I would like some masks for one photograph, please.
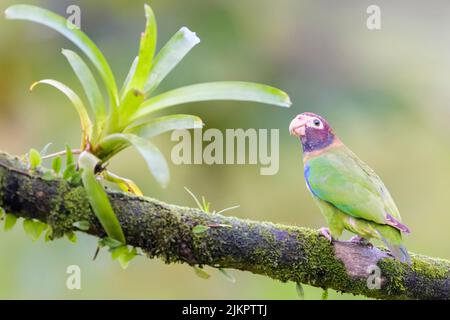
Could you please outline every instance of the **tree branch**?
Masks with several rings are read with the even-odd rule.
[[[409,266],[392,259],[383,248],[371,248],[350,242],[335,242],[331,244],[314,230],[303,228],[241,219],[214,214],[208,214],[196,209],[167,204],[147,197],[138,197],[116,192],[108,192],[111,202],[125,233],[128,244],[142,248],[150,258],[157,257],[168,263],[179,262],[248,271],[282,281],[291,281],[304,283],[319,287],[384,299],[450,299],[450,261],[412,254],[413,265]],[[8,212],[26,218],[35,218],[52,226],[55,237],[76,229],[72,225],[75,221],[88,220],[91,226],[87,233],[100,237],[106,236],[90,208],[83,188],[71,185],[62,179],[47,180],[38,172],[30,172],[20,160],[4,153],[0,153],[0,205]],[[372,271],[374,265],[379,267],[381,278],[379,289],[366,285]],[[191,229],[198,224],[212,226],[207,231],[196,234]]]

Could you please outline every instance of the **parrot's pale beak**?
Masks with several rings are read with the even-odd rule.
[[[305,135],[306,125],[306,120],[303,116],[299,115],[300,116],[296,116],[291,122],[289,127],[289,131],[291,135],[299,137]]]

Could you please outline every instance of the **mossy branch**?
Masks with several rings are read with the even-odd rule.
[[[241,219],[202,212],[196,209],[167,204],[147,197],[138,197],[110,191],[109,196],[115,212],[123,228],[128,244],[142,248],[150,258],[157,257],[168,263],[183,262],[192,265],[204,265],[248,271],[282,281],[292,281],[375,298],[392,299],[450,299],[450,261],[412,254],[413,266],[401,263],[391,258],[383,249],[346,242],[336,242],[332,244],[319,235],[317,231],[304,228]],[[74,221],[88,220],[91,226],[87,233],[100,237],[106,236],[89,205],[83,188],[72,186],[62,179],[44,180],[39,172],[30,172],[20,160],[4,153],[0,153],[0,205],[8,212],[26,218],[34,218],[51,225],[56,236],[75,230]],[[207,231],[199,233],[191,231],[195,225],[211,226]],[[376,265],[380,272],[379,289],[376,284],[376,274],[371,274]]]

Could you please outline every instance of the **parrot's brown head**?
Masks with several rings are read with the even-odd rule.
[[[309,152],[321,150],[333,143],[336,137],[332,129],[326,120],[322,117],[313,113],[306,112],[296,116],[291,122],[289,128],[290,134],[294,136],[299,137],[303,148],[303,152]]]

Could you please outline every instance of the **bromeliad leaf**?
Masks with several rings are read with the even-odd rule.
[[[152,92],[169,73],[184,57],[194,46],[200,42],[200,40],[195,33],[190,31],[187,27],[182,27],[164,46],[157,55],[151,69],[149,78],[144,89],[145,94],[148,95]]]
[[[181,104],[193,102],[217,100],[229,100],[250,101],[271,104],[289,108],[291,104],[289,97],[285,92],[270,86],[255,83],[234,81],[226,82],[214,82],[190,85],[172,90],[161,94],[149,99],[142,104],[135,114],[131,117],[130,121],[134,121],[148,115],[153,112],[169,107]]]
[[[82,181],[87,194],[88,199],[95,214],[109,237],[114,239],[124,244],[125,242],[125,237],[119,222],[112,208],[106,193],[102,185],[95,177],[95,167],[100,160],[93,155],[87,152],[83,152],[79,158],[79,164],[82,169]]]
[[[144,86],[147,81],[149,75],[156,46],[157,29],[155,16],[149,5],[145,5],[146,26],[144,31],[141,36],[139,55],[135,72],[133,74],[131,81],[128,83],[126,92],[132,88],[139,90],[143,90]]]
[[[81,124],[82,132],[82,144],[81,149],[84,149],[85,145],[88,143],[89,139],[92,129],[92,125],[88,114],[86,108],[81,100],[77,94],[71,89],[62,83],[58,81],[50,79],[46,79],[33,83],[29,90],[33,90],[34,87],[39,84],[47,84],[52,86],[56,88],[66,95],[72,103],[79,115]]]
[[[134,146],[144,159],[150,171],[158,182],[164,187],[168,184],[170,178],[169,169],[166,161],[160,150],[147,140],[136,135],[130,134],[112,134],[104,139],[100,144],[100,148],[109,149],[114,145],[123,145],[127,146],[131,145]]]
[[[95,120],[94,122],[95,126],[94,130],[97,135],[99,134],[101,130],[105,120],[107,111],[104,99],[99,87],[94,77],[89,68],[80,56],[76,53],[70,50],[64,50],[63,48],[62,53],[67,59],[82,85],[92,110],[95,116]]]
[[[121,177],[113,173],[106,170],[105,169],[102,173],[103,178],[106,180],[116,184],[120,189],[126,192],[129,192],[139,196],[142,196],[143,194],[139,187],[131,180],[126,178]]]
[[[80,30],[75,25],[71,23],[65,18],[50,11],[31,5],[13,5],[6,9],[5,13],[6,19],[15,19],[32,21],[46,26],[62,34],[80,48],[85,53],[96,68],[105,82],[105,85],[109,93],[112,104],[118,105],[119,101],[118,100],[117,88],[113,74],[106,60],[101,52],[87,35]]]
[[[138,61],[139,58],[137,57],[136,56],[132,63],[128,73],[126,77],[120,92],[120,98],[121,102],[123,100],[125,96],[125,92],[135,72]]]
[[[142,33],[140,43],[140,47],[138,59],[135,71],[125,90],[124,100],[121,102],[120,111],[120,118],[122,122],[126,121],[131,114],[137,109],[144,99],[144,91],[143,93],[144,86],[147,81],[149,75],[156,46],[156,38],[157,34],[156,21],[152,9],[147,5],[145,5],[146,25],[145,32]]]
[[[195,129],[203,127],[203,122],[199,117],[190,115],[176,114],[178,115],[171,115],[155,118],[148,121],[143,124],[138,125],[130,127],[124,131],[127,133],[131,133],[139,136],[143,138],[151,138],[158,135],[168,131],[186,129]]]

